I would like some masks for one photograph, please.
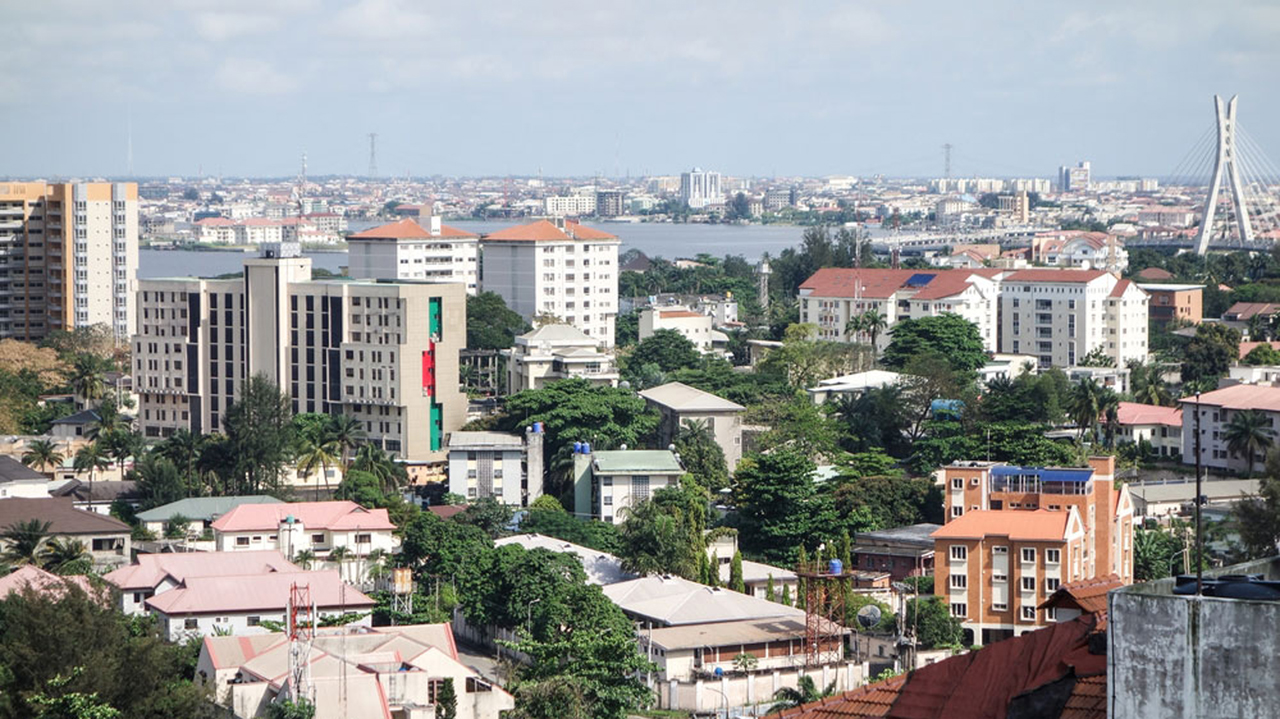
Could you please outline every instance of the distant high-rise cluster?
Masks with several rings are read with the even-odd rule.
[[[94,325],[108,325],[117,338],[128,338],[135,300],[134,286],[138,261],[139,215],[136,183],[61,183],[29,182],[0,184],[0,314],[0,338],[39,339],[54,331]]]
[[[1063,166],[1059,168],[1059,191],[1066,192],[1077,192],[1090,190],[1091,184],[1091,167],[1089,161],[1081,161],[1075,166]]]
[[[706,171],[695,167],[692,171],[681,173],[680,186],[680,198],[689,208],[698,209],[713,204],[719,204],[723,202],[724,196],[720,172]]]

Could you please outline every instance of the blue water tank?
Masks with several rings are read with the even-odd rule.
[[[829,562],[829,573],[833,575],[842,575],[843,571],[843,562],[839,559],[831,559]]]
[[[591,454],[591,445],[588,443],[583,443],[583,453],[586,454]]]
[[[533,423],[533,429],[534,433],[540,434],[544,432],[544,427],[543,422],[539,421]]]
[[[582,453],[582,442],[575,442],[573,445],[573,453],[578,454]]]

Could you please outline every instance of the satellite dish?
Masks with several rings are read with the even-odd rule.
[[[857,619],[860,625],[865,629],[871,629],[879,623],[882,617],[882,613],[879,607],[872,604],[868,604],[860,609],[857,613]]]

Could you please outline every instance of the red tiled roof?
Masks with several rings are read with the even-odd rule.
[[[229,219],[221,217],[208,217],[195,222],[196,225],[204,227],[211,226],[234,226],[235,223]]]
[[[60,596],[73,585],[88,594],[96,592],[85,576],[60,576],[39,568],[33,565],[25,565],[0,578],[0,601],[12,593],[24,591],[30,589],[38,593]]]
[[[1161,425],[1173,427],[1182,427],[1182,412],[1180,408],[1174,407],[1167,407],[1130,402],[1120,402],[1118,406],[1118,420],[1120,425]]]
[[[1038,509],[1033,511],[1019,510],[987,510],[969,511],[930,534],[933,539],[979,539],[989,536],[1006,536],[1013,540],[1044,541],[1064,540],[1070,512]]]
[[[927,283],[920,285],[913,299],[936,299],[952,296],[962,291],[974,275],[993,278],[1003,270],[989,268],[938,270],[867,269],[855,268],[824,268],[818,270],[799,287],[803,290],[810,290],[810,296],[825,297],[885,299],[902,289],[912,277],[923,276],[932,277]]]
[[[1047,282],[1086,283],[1108,274],[1105,270],[1059,269],[1027,269],[1015,271],[1006,277],[1006,281]]]
[[[1280,387],[1240,384],[1216,390],[1199,395],[1199,402],[1204,405],[1217,406],[1232,410],[1246,410],[1253,409],[1272,412],[1280,412]],[[1178,400],[1185,405],[1193,405],[1196,401],[1196,396],[1192,395]]]
[[[1077,678],[1071,693],[1058,719],[1104,719],[1107,715],[1107,681],[1106,674]]]
[[[292,516],[307,529],[354,530],[358,529],[379,530],[394,530],[394,526],[390,521],[386,509],[367,509],[351,501],[324,501],[274,504],[241,504],[220,517],[212,524],[212,528],[221,532],[236,532],[275,529],[288,517]]]
[[[1165,280],[1172,279],[1175,275],[1161,268],[1155,267],[1149,267],[1137,273],[1138,278],[1149,280]]]
[[[445,225],[441,225],[441,231],[439,235],[432,235],[430,231],[412,219],[406,218],[396,222],[365,230],[352,235],[347,239],[383,239],[387,240],[408,239],[430,239],[442,237],[453,238],[476,238],[476,234]]]
[[[258,610],[283,609],[288,603],[290,588],[295,584],[308,586],[315,606],[323,608],[342,607],[357,611],[373,606],[375,601],[342,581],[337,570],[276,572],[264,574],[232,576],[188,577],[181,586],[147,599],[145,605],[166,614],[190,614],[233,613]]]
[[[1110,574],[1105,576],[1088,579],[1061,585],[1050,597],[1040,604],[1037,608],[1058,607],[1072,607],[1080,609],[1082,613],[1092,613],[1102,617],[1107,612],[1107,593],[1126,585],[1117,574]]]
[[[1115,286],[1109,296],[1113,298],[1117,298],[1122,297],[1129,288],[1135,284],[1132,281],[1127,279],[1121,279]]]
[[[601,240],[618,239],[615,235],[583,226],[577,223],[566,221],[563,230],[549,220],[539,220],[532,223],[502,229],[484,236],[484,240],[505,241],[566,241],[574,239],[581,240]]]
[[[1223,315],[1239,321],[1246,321],[1259,314],[1272,315],[1280,310],[1280,304],[1275,303],[1253,302],[1235,302]]]

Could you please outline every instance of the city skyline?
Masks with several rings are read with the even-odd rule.
[[[422,7],[399,0],[159,3],[137,0],[109,5],[67,0],[15,7],[1,35],[7,74],[0,82],[5,173],[16,176],[293,176],[304,151],[316,175],[364,175],[369,163],[367,133],[378,132],[378,163],[382,176],[614,176],[676,173],[696,165],[736,176],[854,175],[941,176],[943,143],[953,143],[952,173],[957,176],[1050,176],[1058,166],[1090,158],[1098,176],[1167,175],[1212,122],[1211,95],[1241,95],[1241,124],[1272,157],[1280,156],[1280,101],[1269,93],[1280,51],[1265,44],[1280,26],[1280,8],[1247,2],[1228,11],[1196,4],[1044,7],[1001,2],[975,9],[937,2],[909,7],[735,5],[731,7],[630,4],[601,7],[575,2],[509,5],[480,12],[461,6]]]

